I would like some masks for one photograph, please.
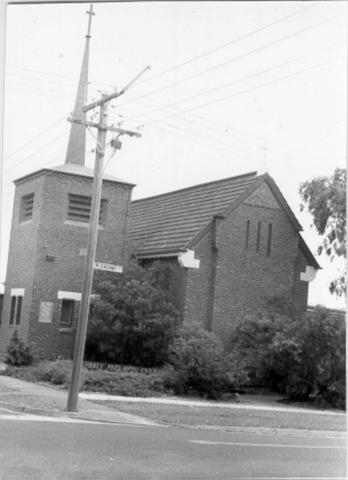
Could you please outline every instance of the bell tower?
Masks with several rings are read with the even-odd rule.
[[[86,135],[84,126],[72,123],[64,165],[37,170],[15,181],[15,193],[5,291],[0,329],[0,354],[4,354],[15,329],[25,342],[35,344],[37,352],[44,358],[67,357],[72,356],[80,300],[87,243],[87,236],[90,217],[93,170],[85,166]],[[96,262],[124,265],[125,259],[124,247],[127,218],[133,184],[111,176],[104,174],[96,256]],[[74,109],[74,117],[84,120],[86,114],[81,110],[87,99],[89,47],[91,36],[91,21],[94,14],[92,6],[88,12],[88,26],[82,63]],[[99,281],[103,272],[96,272],[95,281]]]

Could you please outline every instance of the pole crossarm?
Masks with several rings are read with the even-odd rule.
[[[88,105],[83,106],[82,109],[83,112],[86,112],[109,101],[122,95],[142,76],[145,72],[151,68],[150,66],[146,66],[135,78],[119,91],[116,91],[108,95],[103,95],[101,99],[94,102]]]
[[[91,110],[96,107],[102,105],[102,104],[111,100],[118,97],[124,93],[124,90],[119,91],[121,92],[113,92],[113,93],[106,96],[103,96],[101,99],[94,102],[88,105],[83,106],[82,109],[83,112],[87,112],[87,111]]]
[[[141,133],[133,131],[112,126],[104,126],[98,123],[96,123],[88,121],[83,121],[79,119],[76,119],[72,117],[68,117],[68,121],[73,123],[77,123],[78,124],[96,128],[99,130],[112,131],[120,134],[121,135],[126,135],[138,137],[141,137]]]

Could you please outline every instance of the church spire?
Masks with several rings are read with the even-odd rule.
[[[79,80],[73,115],[74,118],[84,121],[86,120],[86,113],[82,111],[82,107],[85,105],[87,98],[88,78],[89,46],[91,35],[91,24],[92,16],[96,14],[93,11],[93,4],[91,4],[89,11],[85,12],[89,15],[85,46],[82,65]],[[70,133],[66,155],[65,164],[69,163],[81,165],[85,165],[86,133],[85,126],[74,123],[72,123]]]

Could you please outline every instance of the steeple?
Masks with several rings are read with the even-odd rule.
[[[86,119],[86,113],[82,111],[82,108],[85,104],[87,99],[88,79],[89,48],[92,16],[96,14],[93,11],[93,4],[90,5],[90,10],[86,12],[89,16],[84,53],[75,103],[73,114],[73,117],[85,121]],[[86,134],[85,126],[74,123],[72,123],[70,133],[66,155],[65,164],[70,164],[85,165]]]

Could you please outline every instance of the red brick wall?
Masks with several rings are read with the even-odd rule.
[[[299,248],[298,254],[296,258],[294,272],[293,291],[293,295],[294,301],[300,311],[306,311],[307,309],[308,295],[309,283],[300,279],[301,273],[306,271],[306,265],[308,265],[308,262],[305,257],[301,250]]]
[[[197,320],[206,325],[208,321],[207,315],[211,306],[213,307],[213,321],[212,328],[224,341],[228,341],[233,328],[248,312],[254,313],[261,309],[271,296],[293,296],[304,310],[307,303],[307,283],[298,280],[300,266],[298,258],[298,234],[274,198],[267,186],[263,184],[254,194],[223,220],[218,220],[217,229],[217,260],[214,299],[209,284],[214,263],[213,240],[213,230],[209,231],[195,247],[196,257],[201,260],[200,270],[189,269],[186,296],[185,322]],[[268,227],[269,223],[273,224],[271,254],[267,256],[267,243]],[[250,220],[249,249],[245,249],[246,221]],[[257,223],[261,222],[260,250],[256,252]]]
[[[37,241],[40,218],[41,204],[38,200],[42,195],[44,183],[44,176],[33,176],[29,181],[19,185],[16,189],[13,209],[9,251],[5,289],[2,320],[0,328],[0,353],[4,353],[16,327],[20,337],[26,342],[28,338],[29,320],[31,309],[31,293],[34,277],[37,247]],[[9,326],[10,304],[11,300],[10,293],[12,288],[25,288],[25,295],[23,299],[21,313],[21,322],[19,326]],[[20,204],[22,196],[35,192],[33,215],[32,219],[24,223],[19,223],[19,218]]]
[[[213,249],[214,241],[214,228],[211,228],[197,244],[194,248],[196,258],[200,260],[200,265],[199,269],[187,268],[187,275],[186,301],[185,308],[185,322],[200,322],[205,328],[210,329],[212,324],[214,286],[215,256]]]
[[[36,344],[40,354],[46,357],[71,356],[75,330],[62,330],[59,325],[60,315],[59,307],[60,303],[57,298],[57,290],[77,292],[81,292],[85,258],[79,254],[81,249],[87,249],[88,226],[66,224],[68,205],[68,194],[72,193],[91,196],[92,179],[53,172],[38,176],[39,187],[35,191],[34,218],[32,224],[15,227],[12,232],[6,287],[6,293],[10,285],[26,288],[20,329],[25,332],[24,339]],[[99,229],[96,261],[124,265],[124,242],[126,218],[130,198],[129,193],[131,186],[104,181],[102,197],[108,200],[105,228]],[[40,301],[55,303],[52,323],[38,323]],[[14,214],[14,218],[18,217],[18,203],[22,194],[33,191],[35,180],[27,179],[17,187]],[[20,277],[21,264],[28,265],[26,274],[29,278],[24,285]],[[8,313],[3,316],[3,329],[8,331]],[[94,281],[98,281],[98,277],[101,272],[96,272]],[[27,248],[27,242],[32,242],[32,249]],[[27,234],[23,236],[24,228],[28,229]],[[53,261],[47,261],[47,254]],[[19,251],[22,256],[18,263]]]

